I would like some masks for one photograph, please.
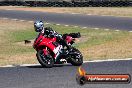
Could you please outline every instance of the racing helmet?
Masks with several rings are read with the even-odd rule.
[[[43,30],[44,26],[44,25],[43,21],[35,21],[34,24],[34,28],[36,32],[41,32]]]

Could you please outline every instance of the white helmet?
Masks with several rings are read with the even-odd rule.
[[[34,23],[34,27],[36,32],[41,32],[43,30],[44,26],[44,25],[43,21],[35,21]]]

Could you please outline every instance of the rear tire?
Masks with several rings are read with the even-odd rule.
[[[70,59],[69,57],[70,60],[70,63],[75,66],[79,66],[83,64],[83,57],[80,51],[77,49],[73,47],[72,50],[73,54],[74,53],[76,54],[70,55]]]
[[[49,68],[53,67],[54,63],[54,61],[53,57],[49,54],[48,55],[44,55],[43,50],[39,50],[36,55],[39,62],[43,67]]]

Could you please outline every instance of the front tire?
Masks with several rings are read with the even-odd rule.
[[[69,60],[70,58],[70,63],[75,66],[79,66],[83,64],[83,57],[80,51],[77,49],[73,47],[72,49],[72,53],[73,53],[75,54],[71,54]]]
[[[53,57],[49,54],[48,55],[44,55],[43,50],[39,50],[36,55],[39,62],[43,67],[49,68],[53,67],[54,63]]]

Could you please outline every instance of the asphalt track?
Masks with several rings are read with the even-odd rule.
[[[59,66],[56,65],[55,67],[51,68],[43,68],[39,65],[37,66],[19,67],[18,67],[0,68],[0,88],[132,88],[132,83],[128,84],[88,84],[81,86],[77,84],[76,79],[76,75],[77,69],[78,67],[73,66],[69,65]],[[132,60],[124,61],[118,61],[102,62],[98,62],[86,63],[81,66],[86,70],[88,74],[109,74],[128,74],[132,75]]]
[[[0,17],[4,17],[18,19],[26,20],[30,20],[34,21],[35,20],[39,20],[41,19],[47,22],[54,23],[64,24],[68,25],[72,25],[85,27],[89,27],[106,28],[120,30],[130,30],[128,31],[132,30],[132,18],[122,17],[105,16],[90,15],[76,14],[70,14],[60,13],[56,13],[40,12],[27,11],[23,11],[7,10],[0,10]]]

